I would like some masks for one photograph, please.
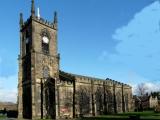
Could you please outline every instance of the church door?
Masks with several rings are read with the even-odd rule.
[[[56,109],[55,105],[56,107],[55,102],[55,80],[51,78],[48,78],[44,84],[44,88],[45,98],[45,104],[46,114],[46,118],[51,119],[55,119],[56,115]]]

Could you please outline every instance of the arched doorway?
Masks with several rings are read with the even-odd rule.
[[[46,115],[45,115],[47,119],[55,119],[56,117],[56,110],[55,95],[55,79],[51,78],[48,78],[44,83],[44,89],[43,94],[44,92],[44,98],[45,102],[44,103],[45,105]]]

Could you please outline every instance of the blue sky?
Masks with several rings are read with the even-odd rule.
[[[59,31],[58,32],[58,44],[59,52],[61,55],[60,65],[62,70],[68,72],[102,78],[106,78],[108,77],[115,80],[127,83],[135,87],[137,83],[145,82],[147,86],[153,90],[159,90],[158,86],[160,78],[160,46],[159,48],[160,40],[160,4],[158,0],[85,0],[43,0],[45,1],[35,0],[36,8],[39,6],[41,17],[53,22],[53,14],[55,10],[58,12]],[[30,14],[30,7],[31,3],[30,0],[13,1],[9,0],[2,0],[0,6],[0,13],[1,17],[0,22],[1,29],[0,30],[1,35],[0,54],[0,101],[12,101],[16,103],[18,63],[17,59],[19,52],[19,13],[22,12],[26,21]]]

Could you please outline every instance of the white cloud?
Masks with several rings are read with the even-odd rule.
[[[154,84],[156,83],[147,82],[149,83],[144,83],[145,87],[147,88],[147,92],[159,91],[160,90],[159,85],[160,87],[160,83]]]
[[[160,87],[159,89],[160,83],[155,83],[157,84],[150,82],[143,82],[145,83],[142,82],[140,83],[130,85],[132,86],[132,91],[134,95],[137,94],[138,94],[137,91],[137,86],[142,83],[143,83],[145,88],[146,88],[146,91],[144,92],[148,92],[148,93],[160,91]]]
[[[0,101],[8,102],[12,102],[16,103],[17,101],[17,84],[18,78],[17,80],[17,75],[11,75],[13,76],[4,77],[0,76]]]
[[[160,3],[157,1],[142,9],[138,14],[137,12],[134,17],[127,25],[117,29],[113,35],[113,39],[119,41],[116,47],[116,50],[118,54],[114,54],[110,55],[109,59],[113,64],[118,66],[119,63],[123,68],[125,68],[134,71],[141,76],[155,81],[156,80],[160,80],[160,75],[159,77],[160,71],[160,46],[159,48],[160,42]]]
[[[129,80],[125,82],[129,83],[128,84],[132,86],[132,90],[133,94],[137,94],[137,86],[142,83],[144,83],[146,88],[147,88],[148,92],[151,91],[157,91],[155,90],[157,89],[153,90],[154,89],[150,86],[149,88],[149,83],[151,83],[151,80],[143,77],[138,74],[134,72],[129,71],[127,75],[127,78],[124,78]]]
[[[6,89],[8,90],[4,89],[0,89],[0,101],[5,102],[12,102],[16,103],[17,101],[17,89]]]

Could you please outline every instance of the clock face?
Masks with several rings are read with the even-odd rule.
[[[42,42],[48,44],[49,42],[49,41],[48,37],[44,36],[43,36],[42,40],[44,41]]]

